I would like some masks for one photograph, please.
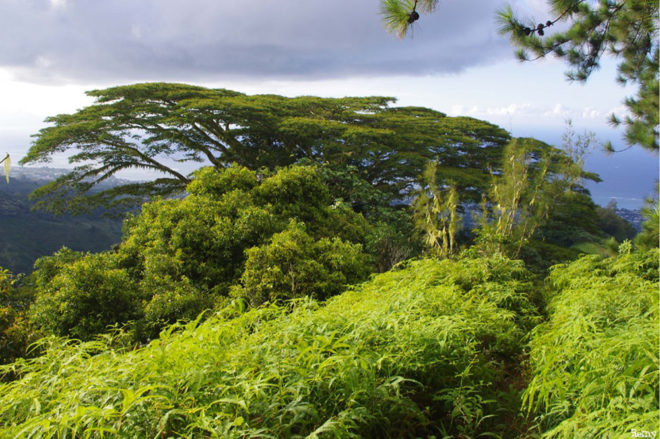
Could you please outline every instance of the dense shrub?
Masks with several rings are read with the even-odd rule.
[[[658,325],[658,249],[643,253],[627,254],[630,244],[622,246],[623,254],[613,258],[603,259],[597,256],[586,256],[567,266],[556,266],[548,280],[549,321],[535,328],[532,339],[530,359],[533,376],[526,393],[527,407],[538,415],[538,421],[545,437],[559,437],[563,438],[586,437],[597,438],[629,436],[633,429],[640,431],[658,431]]]
[[[104,332],[108,326],[139,318],[141,313],[141,304],[136,285],[129,277],[126,271],[116,268],[115,255],[110,252],[85,256],[66,266],[47,284],[46,290],[41,291],[30,311],[32,321],[51,334],[67,335],[84,340],[88,340],[97,334]]]
[[[69,335],[87,340],[104,330],[108,325],[142,319],[134,328],[141,328],[137,338],[144,339],[156,336],[161,327],[181,319],[189,320],[223,300],[242,277],[251,302],[257,305],[265,300],[282,300],[309,294],[321,299],[340,293],[347,284],[365,279],[371,271],[371,259],[366,256],[362,246],[371,228],[364,218],[342,203],[334,202],[314,167],[292,166],[267,175],[239,167],[231,167],[222,171],[212,168],[199,169],[188,188],[189,194],[183,199],[158,200],[143,205],[141,213],[126,222],[123,241],[115,251],[96,255],[85,255],[65,249],[38,262],[33,276],[38,298],[33,311],[34,321],[48,332],[57,335]],[[288,293],[282,289],[285,284],[291,285],[289,268],[274,272],[282,264],[296,264],[296,283],[299,287]],[[304,226],[303,233],[283,232],[291,221]],[[275,254],[283,247],[297,249],[283,259]],[[243,275],[248,255],[252,255],[250,273]],[[272,271],[264,263],[275,263]]]
[[[179,332],[174,326],[144,348],[120,353],[101,341],[79,344],[53,339],[43,342],[51,345],[43,357],[13,365],[24,378],[0,386],[0,437],[62,437],[67,436],[160,437],[363,437],[404,438],[454,435],[465,438],[502,429],[504,402],[497,399],[506,367],[505,356],[517,362],[524,332],[516,323],[516,313],[506,304],[515,302],[514,309],[525,309],[524,269],[503,259],[469,259],[458,263],[423,260],[375,277],[372,281],[328,300],[323,306],[304,298],[284,308],[272,305],[243,312],[231,305],[200,325],[192,323]],[[499,280],[516,285],[521,298],[510,301],[490,283]],[[487,266],[490,278],[480,278]],[[493,413],[502,414],[502,418],[490,418]]]
[[[24,356],[29,345],[41,336],[25,316],[27,307],[32,300],[30,291],[16,288],[12,274],[6,270],[0,268],[0,364],[8,363],[13,361],[17,358]]]
[[[267,244],[247,250],[247,259],[244,272],[241,278],[242,286],[234,289],[233,296],[246,298],[254,307],[268,301],[277,302],[307,296],[322,300],[340,293],[350,284],[365,279],[369,273],[369,260],[359,244],[352,244],[336,238],[332,239],[326,238],[316,240],[306,233],[305,228],[301,223],[292,221],[286,230],[273,236],[272,240]]]
[[[182,200],[163,200],[144,205],[142,213],[128,223],[125,238],[119,249],[121,264],[131,272],[132,277],[151,286],[161,278],[179,280],[184,277],[203,294],[221,295],[226,296],[230,286],[236,283],[243,273],[247,249],[268,243],[274,233],[283,231],[292,219],[304,223],[308,234],[315,239],[335,237],[352,242],[362,242],[369,228],[363,217],[340,205],[333,206],[327,188],[323,185],[314,168],[297,166],[283,169],[270,176],[261,176],[259,183],[256,172],[241,168],[230,168],[220,172],[212,168],[199,170],[189,187],[190,195]]]

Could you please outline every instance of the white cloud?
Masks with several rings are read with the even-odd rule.
[[[52,8],[55,9],[62,9],[66,7],[67,5],[67,0],[49,0],[49,2]]]

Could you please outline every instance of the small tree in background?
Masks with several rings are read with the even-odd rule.
[[[0,268],[0,364],[12,362],[17,358],[25,356],[29,345],[42,336],[29,320],[26,312],[33,299],[31,289],[21,288],[15,285],[16,278],[7,270]]]
[[[436,162],[429,162],[424,172],[422,180],[422,186],[412,205],[415,228],[423,236],[423,240],[429,252],[440,258],[446,258],[455,253],[456,249],[456,234],[458,230],[460,218],[457,212],[459,201],[458,193],[455,187],[451,185],[444,187],[439,186],[436,180],[438,166]]]
[[[514,258],[518,257],[522,248],[528,241],[548,214],[550,205],[550,196],[549,185],[546,181],[550,166],[549,152],[544,152],[540,157],[533,154],[532,146],[529,139],[515,139],[505,149],[503,168],[501,175],[495,175],[488,201],[483,198],[481,224],[477,232],[477,241],[479,246],[488,253],[500,252]]]

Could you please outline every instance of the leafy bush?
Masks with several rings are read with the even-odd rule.
[[[47,288],[40,293],[31,309],[31,320],[50,333],[58,335],[67,335],[84,340],[89,340],[95,335],[103,332],[111,325],[132,320],[140,316],[141,305],[136,285],[129,277],[126,271],[116,268],[115,255],[110,253],[88,255],[66,266],[47,284]]]
[[[44,356],[12,365],[23,378],[0,386],[0,437],[109,437],[302,437],[307,436],[404,438],[455,435],[464,437],[502,430],[501,420],[488,417],[503,405],[496,399],[507,365],[500,357],[521,351],[523,331],[515,324],[515,313],[507,308],[504,292],[489,288],[489,281],[510,280],[513,284],[526,277],[524,269],[503,259],[486,260],[472,258],[458,263],[424,260],[410,263],[404,268],[379,275],[362,286],[332,298],[322,305],[308,299],[294,301],[286,308],[272,305],[243,312],[232,304],[204,322],[170,327],[145,348],[121,352],[111,348],[112,340],[79,344],[51,338],[43,341],[48,347]],[[487,279],[479,279],[486,266],[493,275]],[[528,293],[520,282],[518,291],[524,299]]]
[[[630,435],[632,429],[658,432],[658,324],[658,250],[629,254],[630,244],[622,247],[623,253],[617,257],[606,259],[592,255],[586,256],[567,266],[556,266],[548,280],[549,320],[535,329],[531,343],[530,363],[533,375],[525,396],[527,407],[536,413],[545,437],[590,437],[597,438]]]
[[[364,246],[366,252],[374,257],[377,272],[385,272],[401,261],[420,255],[423,243],[416,236],[408,204],[399,199],[393,200],[392,195],[378,189],[369,182],[357,167],[348,165],[344,166],[332,166],[326,164],[317,167],[320,178],[336,201],[350,205],[353,211],[360,213],[365,217],[371,226],[365,239]],[[300,162],[314,163],[309,161]]]
[[[182,200],[163,200],[144,205],[141,215],[128,222],[125,239],[118,250],[121,263],[137,281],[150,285],[162,277],[178,281],[184,277],[202,294],[227,296],[230,286],[236,283],[243,273],[247,249],[268,243],[274,233],[284,230],[292,218],[304,223],[308,233],[316,239],[327,237],[338,237],[354,242],[362,242],[369,226],[362,217],[345,208],[331,206],[329,194],[312,167],[289,167],[281,170],[257,183],[257,174],[244,168],[230,168],[221,172],[211,168],[199,170],[189,188],[191,194]]]
[[[0,364],[8,363],[26,355],[28,346],[39,338],[40,334],[27,318],[26,313],[27,308],[33,299],[31,290],[24,288],[16,288],[15,279],[9,271],[0,268]]]
[[[234,290],[233,295],[246,298],[252,305],[259,305],[268,301],[275,302],[307,296],[322,300],[340,293],[350,284],[365,279],[369,273],[369,258],[363,253],[360,245],[348,243],[336,238],[332,239],[326,238],[316,240],[306,233],[304,225],[292,220],[287,229],[273,236],[272,240],[267,244],[247,250],[247,259],[244,272],[241,278],[242,286]]]
[[[220,171],[213,168],[200,169],[188,188],[190,194],[182,199],[159,200],[143,205],[142,212],[126,221],[124,239],[116,251],[97,255],[85,255],[65,249],[38,262],[33,276],[38,296],[33,313],[34,321],[50,334],[69,335],[86,340],[103,331],[108,324],[123,323],[140,318],[138,339],[153,337],[166,325],[181,319],[189,320],[228,296],[230,289],[243,277],[247,255],[254,255],[250,273],[245,276],[251,302],[257,304],[267,300],[284,299],[309,294],[321,299],[339,293],[347,284],[365,279],[371,270],[371,263],[361,246],[369,232],[369,225],[363,217],[341,203],[331,204],[331,196],[313,167],[293,166],[266,176],[240,167],[233,167]],[[303,287],[285,295],[282,289],[282,279],[268,278],[266,266],[255,261],[262,252],[270,252],[266,260],[275,264],[297,264],[303,276],[297,276],[296,282]],[[272,242],[273,235],[282,232],[292,220],[305,226],[304,235],[292,233],[280,235]],[[298,249],[286,261],[276,258],[273,252],[281,246]],[[264,279],[250,283],[248,279]]]

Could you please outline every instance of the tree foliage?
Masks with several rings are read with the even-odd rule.
[[[641,213],[645,220],[642,224],[642,229],[635,240],[635,244],[643,249],[650,249],[660,247],[660,208],[658,196],[658,189],[659,187],[656,181],[655,196],[646,198],[644,206],[642,209]]]
[[[545,224],[551,211],[552,203],[575,188],[574,179],[577,174],[592,178],[598,178],[588,173],[584,173],[570,157],[559,150],[536,140],[527,138],[515,139],[506,147],[503,157],[503,168],[501,173],[494,173],[490,192],[482,201],[482,212],[479,226],[477,230],[477,243],[480,248],[488,253],[501,252],[515,258],[519,257],[522,249],[528,243],[539,227]]]
[[[596,209],[598,217],[598,221],[597,224],[600,229],[609,235],[614,237],[616,241],[620,243],[626,240],[633,239],[637,233],[633,226],[629,222],[622,218],[617,213],[617,205],[615,200],[611,200],[606,207],[599,207]]]
[[[247,250],[246,255],[245,270],[241,277],[241,286],[232,291],[232,296],[245,298],[253,307],[268,302],[281,303],[288,300],[306,297],[322,300],[340,293],[349,285],[365,279],[370,272],[370,262],[368,257],[362,250],[361,245],[343,241],[338,238],[323,238],[318,240],[306,233],[304,225],[293,220],[285,230],[274,235],[269,243]]]
[[[454,118],[426,108],[389,106],[395,99],[386,97],[362,97],[332,98],[304,97],[290,98],[273,95],[248,95],[224,89],[210,89],[182,84],[146,83],[91,91],[87,93],[97,102],[72,114],[62,114],[46,119],[53,125],[41,130],[21,164],[49,161],[54,154],[65,153],[76,167],[69,173],[36,191],[37,206],[57,212],[88,209],[97,205],[112,205],[143,201],[147,196],[166,195],[183,191],[192,178],[179,172],[165,160],[205,162],[220,170],[234,163],[253,169],[270,169],[295,163],[303,159],[335,166],[353,166],[359,169],[361,178],[395,198],[408,191],[428,160],[437,158],[463,189],[483,188],[487,179],[483,171],[497,156],[509,136],[504,130],[482,121],[462,117]],[[127,184],[103,191],[94,191],[95,185],[122,170],[133,168],[158,171],[162,176],[152,181]]]
[[[539,22],[518,17],[510,6],[497,13],[501,33],[510,36],[512,44],[519,48],[518,55],[521,60],[538,59],[552,54],[566,61],[570,68],[567,74],[568,79],[584,82],[599,67],[603,56],[611,56],[619,60],[617,81],[622,84],[634,84],[637,88],[636,96],[627,98],[625,102],[630,114],[622,120],[613,114],[610,122],[616,126],[624,124],[627,142],[631,145],[636,144],[651,150],[658,150],[659,87],[658,82],[659,52],[657,19],[658,15],[658,2],[646,0],[547,0],[552,15]],[[419,12],[430,13],[436,9],[439,0],[381,0],[381,8],[386,27],[401,37],[407,33],[410,27],[419,17]],[[546,36],[549,28],[559,22],[566,23],[565,29]]]
[[[554,17],[541,23],[517,18],[510,7],[500,12],[498,18],[501,24],[501,32],[510,35],[512,43],[520,48],[518,55],[521,60],[528,60],[530,56],[543,57],[552,54],[565,60],[571,69],[567,73],[568,79],[583,82],[600,66],[602,56],[612,56],[619,60],[617,81],[623,84],[631,83],[637,87],[637,96],[626,99],[626,105],[631,115],[625,117],[626,139],[629,144],[637,144],[652,150],[658,150],[658,79],[659,55],[657,18],[658,14],[658,2],[645,0],[601,0],[594,2],[583,0],[550,0],[549,5]],[[546,28],[560,21],[567,23],[566,30],[556,32],[545,37]],[[612,121],[616,126],[623,122],[613,115]]]
[[[85,340],[105,331],[108,325],[136,321],[136,338],[155,337],[163,326],[181,319],[192,320],[201,312],[227,300],[231,288],[243,280],[244,296],[255,305],[267,301],[282,301],[307,295],[323,299],[340,292],[347,284],[363,280],[372,270],[372,258],[364,247],[370,227],[365,219],[343,203],[335,203],[314,167],[295,166],[261,174],[236,165],[222,170],[211,167],[200,169],[187,187],[188,195],[182,199],[157,200],[143,205],[141,213],[126,222],[123,240],[115,251],[85,255],[67,250],[38,261],[33,276],[38,298],[32,309],[33,320],[48,333],[73,336]]]
[[[25,356],[28,346],[42,335],[37,331],[27,315],[27,310],[33,299],[30,291],[16,286],[16,279],[11,273],[4,269],[0,269],[0,364],[10,363],[18,358]],[[4,378],[4,374],[0,371],[0,379]]]
[[[417,230],[423,237],[423,241],[430,253],[440,258],[445,258],[455,253],[457,249],[456,239],[460,218],[458,214],[459,196],[454,186],[450,185],[443,188],[438,185],[436,180],[437,172],[437,163],[431,161],[425,170],[421,183],[421,187],[412,205],[415,226]]]
[[[113,259],[116,255],[109,253],[89,254],[76,261],[66,265],[52,278],[45,290],[41,290],[31,311],[31,320],[47,333],[65,335],[84,340],[88,340],[93,336],[107,331],[109,326],[129,321],[140,317],[141,304],[136,285],[124,270],[116,268]]]

